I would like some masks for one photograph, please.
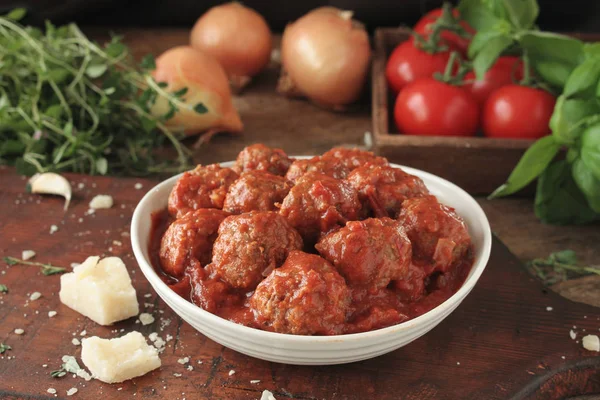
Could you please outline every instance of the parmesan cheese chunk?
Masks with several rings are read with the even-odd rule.
[[[583,336],[582,343],[583,346],[586,350],[600,352],[600,338],[596,335],[588,335],[584,337]]]
[[[86,258],[84,263],[74,268],[72,273],[66,273],[61,276],[61,289],[59,294],[61,302],[76,311],[91,319],[101,325],[108,325],[134,316],[139,313],[139,307],[135,291],[125,265],[119,257],[110,257],[99,260],[98,256]]]
[[[84,364],[91,372],[93,377],[107,383],[117,383],[143,375],[161,366],[161,362],[156,349],[152,346],[147,344],[145,338],[141,333],[135,331],[121,337],[113,339],[103,339],[95,336],[83,339],[81,357]]]

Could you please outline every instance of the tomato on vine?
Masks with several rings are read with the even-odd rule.
[[[416,24],[412,30],[426,39],[432,34],[436,23],[441,24],[445,24],[446,29],[440,33],[440,44],[445,44],[458,51],[463,55],[466,55],[470,42],[470,37],[476,33],[474,29],[465,21],[460,20],[459,12],[455,9],[444,10],[444,8],[437,8],[424,15]]]

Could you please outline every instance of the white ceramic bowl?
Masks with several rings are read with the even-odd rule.
[[[136,207],[131,224],[131,237],[134,254],[144,275],[161,298],[184,320],[206,336],[227,347],[253,357],[281,363],[307,365],[323,365],[347,363],[371,358],[390,352],[411,342],[431,330],[452,312],[471,291],[485,268],[489,258],[491,247],[491,233],[489,223],[482,209],[474,199],[459,187],[441,178],[417,169],[391,164],[423,179],[430,191],[443,203],[455,208],[457,212],[466,221],[474,248],[474,264],[463,286],[449,299],[434,309],[416,318],[397,325],[369,332],[334,336],[304,336],[274,333],[251,328],[228,321],[204,310],[177,295],[159,277],[151,265],[148,249],[152,213],[166,208],[169,194],[179,176],[175,176],[162,182],[149,191]],[[223,163],[224,167],[233,163]]]

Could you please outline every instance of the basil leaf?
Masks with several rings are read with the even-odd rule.
[[[582,62],[584,57],[583,48],[583,43],[577,39],[563,35],[545,32],[533,31],[529,31],[521,35],[520,44],[529,56],[532,65],[540,77],[552,85],[563,87],[572,71]]]
[[[462,0],[457,7],[462,19],[469,23],[476,31],[482,31],[489,30],[490,28],[503,21],[502,17],[498,17],[491,8],[488,1],[482,0]]]
[[[482,79],[487,71],[495,62],[505,49],[506,50],[513,42],[511,37],[503,35],[487,41],[486,45],[477,55],[473,61],[473,68],[478,80]]]
[[[579,137],[582,133],[585,127],[581,122],[585,118],[600,112],[600,107],[595,99],[568,99],[562,94],[557,100],[549,125],[557,142],[563,144],[573,144]]]
[[[594,212],[589,206],[585,197],[573,179],[570,166],[565,160],[561,160],[550,165],[539,178],[537,187],[534,210],[537,217],[546,223],[562,225],[571,224],[582,224],[591,222],[600,219],[600,215]]]
[[[553,136],[546,136],[536,141],[524,154],[508,178],[506,183],[497,188],[488,198],[496,198],[512,194],[523,188],[531,182],[545,170],[554,158],[560,149],[560,145],[556,142]]]
[[[589,205],[595,212],[600,213],[600,180],[597,179],[592,172],[580,158],[573,163],[572,172],[573,178],[578,186],[584,194],[587,200]]]
[[[587,129],[581,136],[581,159],[592,172],[598,180],[600,177],[600,125],[596,125]]]
[[[578,258],[574,250],[563,250],[551,254],[550,256],[554,261],[565,264],[574,265],[578,264]]]
[[[24,8],[16,8],[4,15],[5,18],[10,19],[14,21],[18,21],[25,17],[27,10]]]
[[[86,68],[85,72],[87,76],[93,79],[97,78],[101,76],[105,73],[107,69],[107,65],[105,64],[94,64],[96,65],[91,65]]]
[[[538,16],[539,12],[539,7],[536,0],[503,0],[502,2],[507,15],[513,26],[518,29],[528,29],[532,27]]]
[[[485,31],[480,31],[476,33],[471,42],[468,49],[468,58],[472,59],[484,48],[487,46],[490,41],[504,35],[504,33],[496,30],[487,30]]]
[[[579,95],[583,97],[593,97],[596,91],[596,88],[600,79],[600,57],[593,57],[587,59],[573,70],[566,82],[563,93],[564,96],[569,97],[576,95]]]

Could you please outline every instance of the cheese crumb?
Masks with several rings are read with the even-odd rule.
[[[188,365],[186,369],[189,371],[193,371],[193,369],[194,369],[192,365]]]
[[[189,357],[186,357],[178,359],[177,363],[184,365],[182,364],[186,364],[190,362]]]
[[[74,387],[66,391],[67,396],[71,396],[77,393],[78,391],[78,389]]]
[[[576,332],[575,332],[572,330],[570,330],[569,334],[571,339],[574,340],[575,340],[576,336],[577,336]]]
[[[228,374],[230,376],[234,375],[236,373],[235,370],[230,370]]]
[[[57,312],[55,311],[49,311],[48,313],[48,317],[51,318],[52,318],[57,315]]]
[[[22,251],[22,259],[26,261],[31,259],[36,256],[36,252],[32,250],[26,250]]]
[[[261,400],[276,400],[276,399],[273,394],[273,393],[267,390],[264,390],[260,399]]]
[[[257,384],[261,382],[260,380],[250,380],[250,383],[253,384]]]
[[[56,389],[52,388],[48,388],[47,391],[47,393],[51,394],[55,394],[57,393]]]
[[[55,225],[51,225],[50,228],[49,233],[52,234],[53,234],[58,231],[58,227]]]
[[[139,332],[133,331],[122,337],[113,339],[102,339],[98,337],[92,337],[83,339],[81,357],[84,364],[91,372],[93,377],[107,383],[117,383],[143,375],[161,366],[161,362],[156,349],[147,343],[143,335]]]
[[[87,335],[87,331],[85,330],[84,330],[80,332],[80,336],[85,336]]]
[[[41,293],[39,292],[34,292],[29,296],[31,297],[29,297],[31,301],[34,301],[40,298],[41,297]]]
[[[25,331],[23,329],[19,328],[18,328],[14,330],[14,333],[18,335],[23,335]]]
[[[582,342],[583,346],[586,350],[600,352],[600,338],[596,335],[588,335],[584,337],[583,336]]]
[[[177,377],[181,377],[183,375],[179,373],[174,373],[173,376]]]
[[[72,340],[72,344],[76,346],[78,346],[82,343],[76,338],[73,338]]]
[[[553,309],[554,308],[549,306],[547,307],[546,308],[547,311],[552,311]]]
[[[135,184],[134,187],[137,190],[139,190],[143,188],[143,187],[142,183],[139,183],[139,182]]]
[[[149,340],[153,342],[157,340],[158,338],[158,333],[154,332],[152,332],[148,337]]]
[[[139,313],[139,304],[126,267],[122,260],[117,257],[108,257],[101,260],[96,256],[87,258],[81,265],[74,268],[72,273],[62,274],[61,279],[60,300],[64,304],[101,325],[110,325],[115,322],[129,318]]]
[[[142,313],[139,315],[139,319],[142,324],[143,325],[147,325],[152,324],[155,320],[152,314],[146,313]]]
[[[95,210],[96,209],[107,209],[112,207],[114,203],[112,196],[108,195],[97,195],[90,201],[89,206],[90,208]]]

